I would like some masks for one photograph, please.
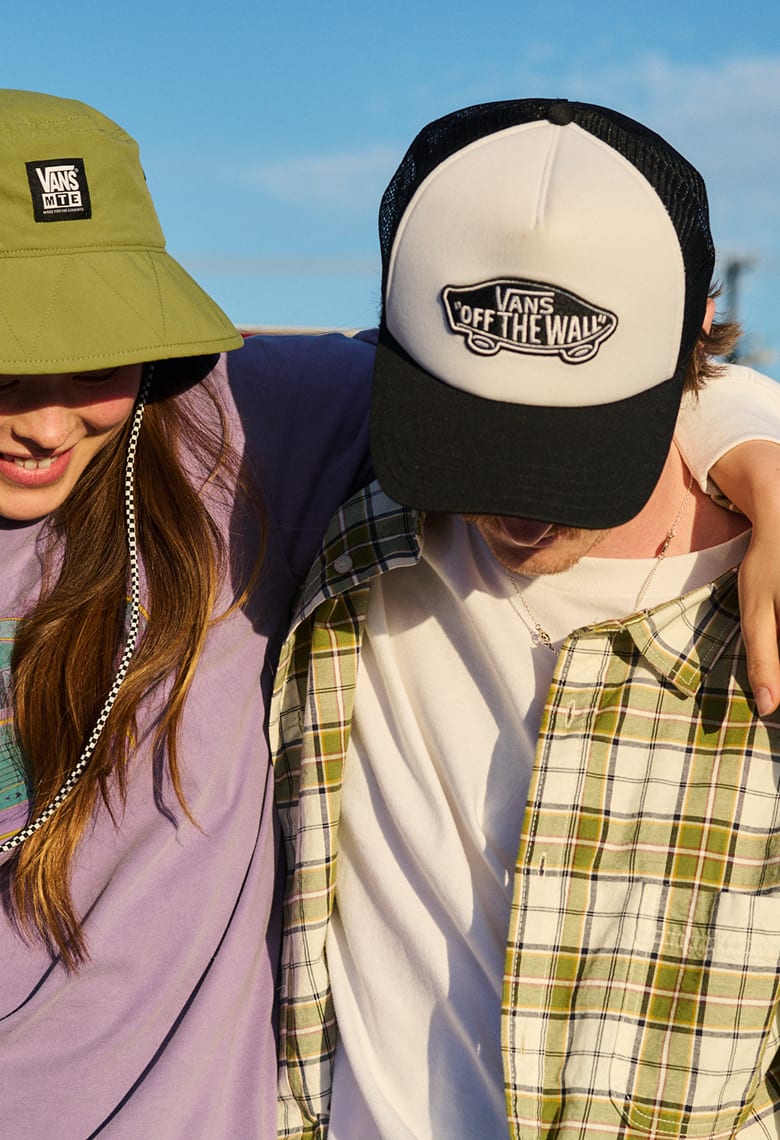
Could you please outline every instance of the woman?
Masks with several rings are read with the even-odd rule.
[[[261,340],[237,354],[230,382],[222,352],[243,343],[225,316],[167,254],[133,142],[109,120],[79,103],[8,90],[0,95],[0,170],[5,238],[0,345],[1,779],[4,913],[0,927],[0,959],[4,975],[0,1040],[4,1090],[0,1134],[32,1137],[254,1137],[274,1134],[275,1050],[272,1011],[278,933],[274,894],[276,837],[263,722],[269,670],[298,578],[308,566],[330,513],[366,477],[365,430],[370,344],[320,337],[303,354],[288,342],[283,359]]]
[[[0,965],[2,969],[0,1136],[77,1140],[100,1135],[122,1140],[239,1140],[275,1135],[275,1049],[273,1007],[279,917],[274,890],[277,844],[264,725],[271,671],[297,584],[309,566],[331,513],[367,477],[366,426],[371,338],[257,338],[244,346],[227,318],[167,254],[133,141],[113,123],[85,105],[38,94],[0,91],[0,194],[4,203],[0,291],[0,839],[3,848]]]

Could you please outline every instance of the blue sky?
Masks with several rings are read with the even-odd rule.
[[[730,258],[748,262],[739,279],[739,309],[749,348],[763,370],[780,379],[780,8],[777,1],[657,0],[650,4],[561,0],[554,4],[347,0],[264,2],[71,0],[67,5],[10,5],[3,18],[2,85],[40,90],[85,100],[114,118],[137,138],[170,250],[240,325],[363,327],[375,323],[379,299],[376,215],[380,195],[411,139],[425,122],[460,106],[500,98],[549,95],[609,104],[657,129],[700,168],[709,186],[713,229],[723,268]]]

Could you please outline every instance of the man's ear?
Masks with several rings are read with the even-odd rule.
[[[710,296],[707,301],[702,327],[705,334],[709,335],[714,320],[716,308],[715,299]]]

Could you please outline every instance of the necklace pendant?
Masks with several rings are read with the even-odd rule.
[[[555,651],[552,641],[549,635],[542,627],[537,624],[535,627],[536,638],[535,639],[535,644],[543,644],[548,649],[554,653]]]
[[[524,621],[528,630],[530,642],[534,648],[542,645],[557,657],[557,652],[548,633],[539,623],[525,600],[521,591],[516,577],[512,571],[506,570],[507,574],[512,584],[515,594],[527,617]]]

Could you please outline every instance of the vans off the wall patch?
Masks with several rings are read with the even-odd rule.
[[[35,222],[44,222],[89,219],[91,215],[91,202],[83,158],[59,158],[26,163],[28,181],[31,191]]]
[[[567,290],[541,282],[515,279],[498,279],[467,286],[446,286],[441,294],[449,326],[453,333],[464,335],[468,349],[479,355],[494,355],[502,349],[530,355],[555,355],[570,364],[584,363],[595,356],[602,342],[612,335],[618,324],[618,317],[609,310],[595,306]]]

